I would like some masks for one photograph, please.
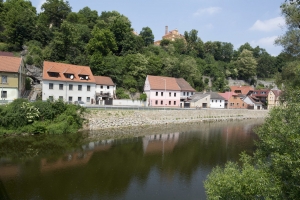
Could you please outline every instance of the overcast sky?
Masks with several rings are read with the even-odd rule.
[[[247,1],[243,0],[83,0],[69,0],[73,12],[77,12],[84,7],[87,6],[93,10],[97,10],[99,15],[104,11],[111,11],[115,10],[129,18],[132,24],[132,28],[139,33],[143,27],[151,27],[156,40],[160,40],[164,34],[165,30],[165,26],[169,26],[169,30],[177,29],[182,34],[186,31],[194,29],[198,30],[198,35],[203,42],[214,41],[229,42],[233,44],[235,49],[239,48],[243,44],[247,42],[253,47],[259,46],[266,49],[269,54],[276,56],[281,52],[282,48],[273,44],[275,39],[280,35],[284,34],[285,30],[285,24],[280,11],[280,6],[285,0],[251,0]],[[46,0],[31,0],[39,13],[41,6]]]

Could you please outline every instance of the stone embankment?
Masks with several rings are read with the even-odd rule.
[[[96,130],[112,128],[118,128],[138,126],[149,125],[175,124],[195,122],[202,122],[225,121],[241,120],[250,119],[264,119],[268,114],[268,110],[244,110],[236,109],[238,110],[230,109],[202,109],[196,110],[197,109],[193,110],[92,110],[84,117],[88,120],[83,129],[92,131]]]

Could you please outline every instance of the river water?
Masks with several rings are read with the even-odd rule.
[[[223,166],[228,161],[238,161],[240,152],[244,151],[250,154],[255,150],[254,141],[258,137],[253,133],[253,129],[262,123],[260,121],[246,121],[219,123],[199,124],[188,126],[177,131],[173,129],[166,129],[161,132],[153,131],[148,132],[146,136],[132,137],[120,139],[93,137],[83,133],[55,136],[0,137],[0,199],[30,199],[34,200],[39,199],[47,200],[60,199],[157,199],[206,199],[203,183],[212,168],[218,165]],[[93,132],[93,136],[98,134]]]

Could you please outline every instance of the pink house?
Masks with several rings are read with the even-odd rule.
[[[148,106],[167,107],[179,107],[180,105],[180,97],[181,89],[177,83],[176,78],[170,77],[156,76],[148,75],[146,78],[144,87],[144,91],[147,95],[147,102]]]

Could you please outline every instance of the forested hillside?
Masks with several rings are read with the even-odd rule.
[[[0,51],[10,51],[19,52],[27,48],[26,63],[42,67],[44,60],[90,66],[95,75],[101,75],[110,76],[118,86],[131,91],[142,91],[145,79],[147,74],[180,77],[184,78],[198,91],[208,88],[208,79],[202,79],[203,75],[211,77],[213,81],[212,90],[217,91],[224,91],[228,89],[227,81],[228,77],[246,80],[251,84],[255,84],[253,77],[264,78],[269,78],[280,72],[284,63],[290,59],[285,53],[275,57],[271,56],[266,50],[259,47],[253,47],[248,43],[236,48],[230,42],[214,41],[202,41],[197,30],[182,30],[185,39],[178,39],[174,41],[162,40],[160,46],[154,46],[154,36],[150,27],[145,26],[138,35],[134,34],[130,19],[116,11],[103,11],[99,13],[86,6],[77,12],[72,12],[72,7],[67,1],[59,0],[47,0],[42,6],[39,14],[29,1],[23,0],[0,0]]]

